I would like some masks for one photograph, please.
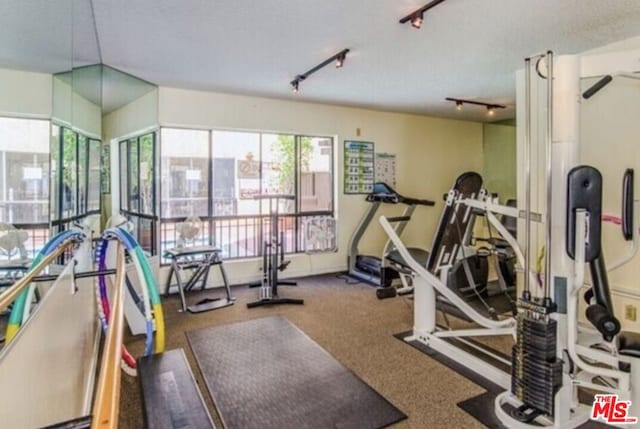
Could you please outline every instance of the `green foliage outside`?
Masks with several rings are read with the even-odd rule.
[[[280,192],[287,194],[293,194],[295,190],[295,174],[296,170],[295,139],[293,135],[279,135],[277,140],[271,147],[271,151],[272,159],[279,161],[279,170],[277,175],[270,185],[280,190]],[[313,152],[313,146],[311,138],[303,136],[298,139],[299,161],[298,167],[302,173],[310,170],[310,159]]]

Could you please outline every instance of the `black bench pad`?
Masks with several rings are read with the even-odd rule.
[[[138,369],[143,398],[146,427],[156,429],[200,429],[215,428],[190,368],[183,350],[180,348],[138,359]]]

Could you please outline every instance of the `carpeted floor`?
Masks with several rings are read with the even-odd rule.
[[[201,314],[178,313],[179,299],[173,296],[163,301],[167,327],[167,349],[184,348],[195,376],[218,427],[222,428],[186,339],[185,332],[194,329],[279,314],[284,316],[302,330],[340,362],[351,370],[407,415],[408,419],[393,426],[397,428],[481,428],[485,427],[455,404],[482,393],[484,389],[423,354],[414,348],[395,339],[392,335],[412,329],[412,301],[401,297],[379,301],[373,288],[363,284],[349,285],[332,275],[299,279],[299,288],[282,287],[279,295],[305,299],[305,306],[288,305],[247,309],[246,303],[256,298],[258,290],[245,287],[236,287],[231,290],[238,300],[235,306]],[[137,379],[124,375],[122,385],[120,416],[120,428],[142,428],[140,393]],[[133,355],[141,355],[145,338],[125,337],[125,341]],[[196,302],[204,296],[221,293],[218,291],[188,294],[189,303]],[[493,343],[508,353],[510,340],[497,337]]]

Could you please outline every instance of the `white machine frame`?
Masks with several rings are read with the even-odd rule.
[[[414,331],[405,341],[418,341],[443,354],[504,388],[505,392],[496,397],[494,412],[508,428],[523,429],[542,426],[555,429],[572,429],[588,421],[591,416],[591,407],[578,402],[577,389],[581,387],[618,395],[621,400],[631,400],[629,415],[640,418],[640,358],[620,356],[614,340],[607,351],[591,347],[603,343],[601,336],[594,328],[580,324],[578,318],[578,297],[580,289],[584,286],[586,227],[589,213],[577,212],[575,260],[571,260],[565,251],[566,211],[566,190],[564,182],[570,169],[578,164],[580,93],[580,78],[612,74],[629,77],[629,73],[616,71],[637,69],[640,50],[623,53],[613,53],[585,56],[562,56],[554,60],[554,54],[549,51],[527,59],[525,73],[526,85],[522,85],[522,75],[519,76],[518,97],[519,118],[526,117],[524,136],[519,135],[519,141],[524,141],[524,191],[520,182],[519,199],[527,204],[522,212],[515,208],[495,205],[482,199],[457,201],[457,205],[484,210],[491,224],[513,248],[524,273],[525,290],[530,291],[530,283],[537,283],[530,268],[531,224],[540,218],[544,224],[545,262],[542,289],[545,297],[556,297],[557,285],[562,280],[566,281],[566,313],[556,312],[550,315],[557,323],[557,357],[567,363],[569,356],[575,370],[569,372],[566,364],[562,376],[562,384],[555,396],[554,416],[540,415],[530,424],[515,419],[502,407],[507,404],[517,408],[523,404],[510,392],[512,376],[448,342],[444,338],[456,338],[473,347],[465,338],[473,336],[516,335],[516,320],[512,318],[498,321],[484,317],[446,286],[447,267],[440,267],[438,278],[413,258],[387,219],[380,216],[381,225],[412,271],[412,283],[414,287]],[[546,79],[546,105],[535,106],[537,115],[546,121],[546,135],[538,135],[538,140],[545,141],[544,154],[538,164],[544,171],[544,180],[537,184],[544,192],[544,217],[534,213],[531,204],[532,186],[531,179],[531,113],[530,62],[546,60],[546,73],[554,79]],[[436,293],[441,294],[480,327],[472,329],[442,330],[436,326]],[[514,237],[506,230],[493,213],[524,218],[524,253],[520,249]],[[634,218],[634,240],[630,255],[615,263],[610,270],[617,268],[630,260],[638,251],[638,220]],[[620,363],[630,365],[630,373],[620,370]],[[596,377],[606,380],[604,384],[593,382]],[[638,201],[633,203],[637,211]]]
[[[476,345],[465,338],[472,337],[509,335],[515,337],[516,320],[511,317],[501,320],[494,320],[481,314],[446,285],[450,265],[439,266],[437,270],[439,277],[433,274],[412,257],[410,253],[386,217],[381,216],[379,220],[387,235],[412,271],[412,278],[414,302],[414,319],[413,334],[403,340],[420,342],[458,362],[506,389],[510,386],[510,374],[474,355],[453,345],[443,338],[455,338],[466,345],[510,367],[511,362],[498,355]],[[453,201],[450,194],[446,204],[456,204],[459,210],[466,210],[465,216],[469,216],[472,208],[479,208],[485,211],[490,222],[510,245],[513,246],[519,261],[523,263],[523,255],[519,250],[515,239],[489,210],[508,215],[517,216],[519,212],[515,208],[493,204],[484,200],[468,199]],[[451,304],[458,308],[480,327],[479,328],[447,330],[440,329],[436,323],[436,293],[441,294]]]
[[[562,56],[555,60],[551,51],[527,58],[523,86],[520,79],[518,107],[525,118],[524,144],[526,212],[529,221],[531,209],[530,203],[531,187],[530,177],[531,161],[531,105],[539,109],[533,114],[546,115],[546,175],[544,183],[546,187],[545,258],[545,296],[554,297],[558,279],[566,279],[566,314],[555,313],[551,316],[557,321],[558,333],[557,356],[565,361],[561,387],[555,395],[554,416],[541,416],[534,420],[536,424],[555,429],[569,429],[577,427],[591,418],[591,406],[578,403],[577,389],[581,387],[618,395],[621,400],[631,400],[630,416],[640,417],[640,358],[619,355],[615,341],[610,344],[608,351],[592,347],[603,344],[601,335],[593,328],[580,324],[578,320],[579,291],[584,287],[585,251],[589,214],[582,209],[576,213],[575,242],[575,260],[571,261],[565,251],[565,232],[566,192],[564,181],[570,169],[578,164],[580,95],[580,77],[601,77],[611,71],[636,67],[640,51],[584,56]],[[547,79],[547,95],[546,106],[537,106],[531,101],[530,64],[531,59],[547,62],[546,74],[554,79]],[[518,408],[522,403],[508,390],[496,398],[494,410],[501,422],[510,428],[521,429],[540,427],[514,419],[504,408],[505,403]],[[633,258],[638,249],[637,222],[634,218],[633,232],[634,240],[630,255],[615,263],[608,271],[619,267]],[[525,226],[525,252],[529,252],[530,238],[530,221]],[[575,367],[570,374],[566,369],[567,356]],[[630,372],[619,370],[621,362],[630,365]],[[593,382],[596,377],[606,381],[607,385]],[[628,73],[613,72],[612,74],[629,77]],[[527,273],[530,259],[525,258]],[[521,92],[524,86],[524,101]]]

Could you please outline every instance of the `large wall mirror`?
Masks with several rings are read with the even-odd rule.
[[[150,251],[153,247],[155,228],[155,137],[157,125],[157,86],[103,64],[78,66],[72,70],[54,75],[53,96],[54,105],[52,122],[51,159],[51,230],[57,232],[82,222],[97,232],[117,210],[123,209],[123,214],[132,221],[134,233]],[[128,195],[127,205],[123,205],[118,201],[113,205],[112,194]],[[111,171],[112,160],[122,159],[123,171]]]
[[[90,0],[60,0],[53,2],[24,0],[0,4],[4,24],[0,29],[0,157],[0,291],[27,270],[40,250],[55,233],[81,225],[97,234],[105,227],[107,220],[123,209],[143,247],[151,251],[156,240],[155,162],[158,121],[158,91],[156,86],[119,69],[117,64],[103,64]],[[120,176],[131,201],[126,207],[120,204]],[[7,318],[0,316],[0,348]],[[119,171],[120,148],[127,148],[123,154],[124,171]],[[38,299],[43,299],[49,290],[44,284]],[[133,205],[133,198],[139,198],[144,204]]]
[[[0,292],[26,272],[39,252],[54,234],[79,225],[98,234],[112,215],[123,213],[131,222],[134,233],[150,251],[155,243],[155,137],[158,126],[158,91],[156,86],[130,75],[117,64],[103,64],[91,0],[20,0],[0,3],[3,24],[0,28]],[[13,387],[0,393],[0,419],[6,427],[41,427],[89,414],[97,362],[99,331],[92,279],[70,280],[70,264],[61,280],[56,283],[37,283],[36,292],[24,311],[6,311],[0,314],[0,379],[4,385]],[[37,411],[23,411],[26,397],[42,405]],[[126,207],[120,204],[120,176],[130,201]],[[121,147],[123,151],[124,172],[119,171]],[[12,326],[10,338],[5,339],[7,324]],[[91,269],[89,261],[86,267],[74,266],[79,271]]]

